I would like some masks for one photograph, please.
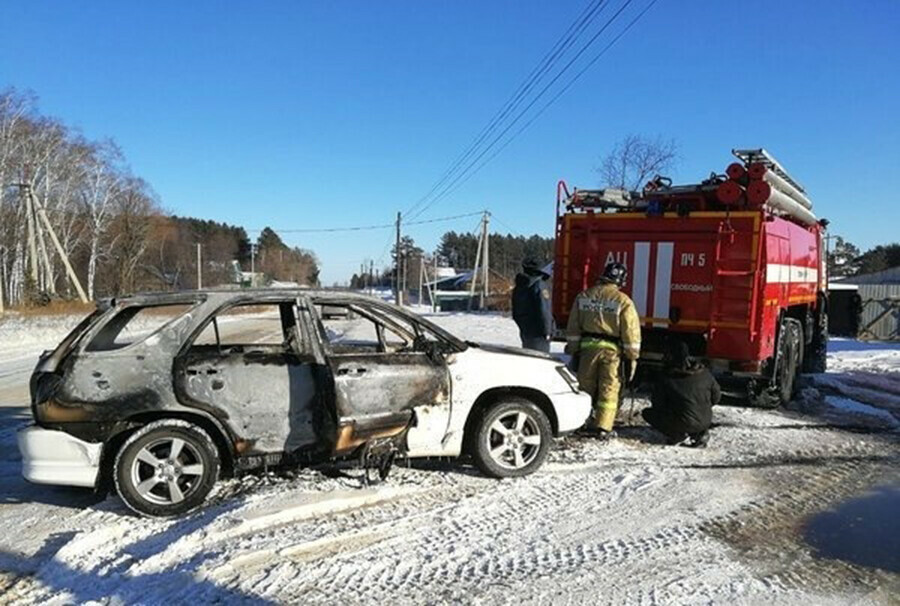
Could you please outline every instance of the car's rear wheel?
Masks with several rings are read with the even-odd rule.
[[[114,470],[115,481],[118,493],[129,508],[144,515],[159,517],[176,516],[190,511],[203,503],[217,480],[220,466],[218,451],[208,434],[201,428],[186,421],[174,420],[162,420],[151,423],[134,433],[123,445],[117,454]]]
[[[473,438],[473,457],[480,470],[487,475],[500,478],[525,476],[536,470],[546,458],[552,438],[552,429],[545,413],[533,403],[523,399],[514,398],[499,401],[484,412],[476,426]]]

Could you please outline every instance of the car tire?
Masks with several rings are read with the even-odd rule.
[[[500,400],[483,412],[474,427],[472,438],[472,454],[477,467],[486,475],[497,478],[528,476],[542,465],[548,453],[552,438],[552,429],[546,414],[532,402],[519,398]]]
[[[171,517],[186,513],[201,505],[206,499],[218,478],[220,466],[218,450],[209,435],[199,427],[183,420],[160,420],[144,426],[129,437],[117,453],[113,471],[117,492],[128,507],[139,514],[155,517]]]

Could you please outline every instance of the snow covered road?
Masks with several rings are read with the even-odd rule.
[[[0,530],[0,603],[44,603],[302,602],[311,603],[671,603],[891,603],[900,592],[900,574],[818,557],[800,538],[807,517],[877,484],[897,484],[900,387],[900,348],[833,341],[830,373],[812,378],[791,411],[768,411],[729,407],[717,408],[711,445],[706,451],[662,446],[657,435],[633,419],[644,402],[634,401],[632,417],[615,442],[606,445],[589,438],[570,437],[558,442],[547,464],[533,477],[505,481],[488,480],[461,462],[421,461],[397,468],[384,485],[363,488],[359,471],[329,466],[289,473],[253,476],[225,483],[207,508],[177,521],[137,519],[114,497],[98,500],[90,491],[29,485],[20,479],[14,433],[27,417],[25,384],[36,353],[59,338],[15,340],[0,330]],[[513,322],[498,315],[440,314],[432,318],[456,334],[472,340],[516,344]]]

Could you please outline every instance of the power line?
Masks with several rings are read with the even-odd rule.
[[[495,158],[514,140],[529,127],[554,103],[623,36],[631,29],[658,0],[651,0],[645,8],[633,18],[631,22],[620,32],[596,55],[543,106],[522,126],[488,157],[454,187],[441,193],[439,197],[433,201],[436,202],[451,195],[482,169],[486,165]]]
[[[403,215],[410,215],[415,209],[423,203],[451,177],[461,164],[465,162],[478,147],[503,121],[511,112],[515,110],[530,91],[553,67],[558,60],[574,43],[584,30],[596,17],[608,0],[591,0],[585,8],[538,63],[503,106],[497,111],[467,148],[456,159],[426,194],[415,203]]]
[[[506,118],[521,102],[530,91],[556,63],[564,52],[568,50],[577,38],[596,16],[597,10],[605,4],[607,0],[597,0],[595,5],[593,0],[585,9],[532,71],[516,92],[488,123],[468,148],[464,151],[431,189],[406,212],[407,216],[430,197],[454,175],[461,164],[465,162],[477,150],[479,146]],[[425,210],[417,212],[418,216]]]
[[[280,229],[270,228],[280,234],[285,233],[329,233],[340,232],[367,231],[391,228],[395,228],[396,223],[388,224],[340,227],[320,228],[314,228]],[[405,226],[410,226],[441,222],[462,218],[481,215],[483,211],[455,215],[404,223]],[[251,230],[252,231],[261,231],[266,228]]]
[[[283,233],[329,233],[340,232],[365,231],[392,228],[395,224],[382,224],[380,225],[354,226],[344,227],[322,228],[309,228],[287,229],[280,229],[270,228],[280,234]],[[254,231],[263,231],[259,229]]]
[[[485,211],[478,211],[474,212],[436,219],[405,222],[404,225],[407,226],[412,226],[451,220],[456,219],[469,217],[478,215],[482,215]]]
[[[380,265],[390,250],[391,246],[395,243],[395,238],[393,234],[389,237],[388,241],[382,250],[381,253],[375,261],[375,263]]]
[[[495,214],[492,213],[492,219],[508,230],[510,234],[514,233],[518,231],[502,220]]]
[[[402,224],[405,226],[414,226],[453,220],[475,216],[482,216],[485,211],[478,211],[476,212],[467,213],[434,219],[411,222]],[[375,259],[375,263],[380,264],[387,255],[393,245],[395,245],[395,236],[392,234],[383,248],[379,256]],[[389,225],[392,229],[396,228],[396,223]]]
[[[464,179],[467,181],[474,174],[471,170],[506,134],[547,92],[598,39],[626,9],[634,0],[626,0],[619,8],[605,23],[577,52],[566,64],[541,90],[485,148],[472,160],[428,203],[413,215],[413,218],[419,216],[435,203],[456,189],[455,185]],[[589,65],[593,64],[598,57],[596,57]]]

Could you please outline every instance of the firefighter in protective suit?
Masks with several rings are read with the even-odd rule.
[[[568,320],[566,352],[578,358],[577,376],[581,387],[593,397],[594,416],[588,422],[588,428],[607,436],[611,435],[619,403],[620,383],[620,366],[624,357],[624,373],[627,383],[632,381],[636,372],[641,343],[640,320],[632,300],[618,289],[626,283],[627,269],[621,263],[609,263],[596,285],[579,294],[575,300]]]

